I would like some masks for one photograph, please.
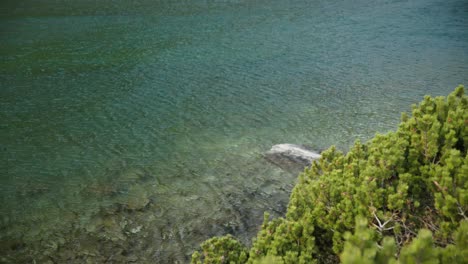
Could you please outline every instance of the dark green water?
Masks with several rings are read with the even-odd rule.
[[[266,163],[261,154],[277,143],[302,143],[320,150],[334,144],[345,150],[356,138],[366,140],[376,133],[395,129],[401,112],[427,94],[446,95],[459,83],[468,84],[468,3],[462,0],[364,1],[315,0],[307,1],[155,1],[25,0],[1,2],[0,14],[0,262],[13,263],[103,263],[164,263],[185,262],[198,243],[211,236],[231,233],[248,243],[262,220],[263,210],[282,215],[296,176]]]

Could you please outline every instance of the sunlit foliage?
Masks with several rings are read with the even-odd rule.
[[[291,195],[286,217],[270,220],[266,213],[263,224],[249,251],[229,237],[229,243],[221,243],[214,238],[202,244],[203,254],[196,252],[191,259],[193,263],[333,263],[341,262],[346,263],[461,263],[468,259],[468,97],[464,93],[464,86],[459,86],[447,97],[427,97],[418,105],[413,105],[411,117],[404,113],[397,131],[383,135],[378,134],[366,144],[357,141],[346,154],[332,147],[322,153],[322,158],[302,173]]]

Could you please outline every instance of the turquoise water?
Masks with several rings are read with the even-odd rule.
[[[311,1],[145,1],[26,0],[2,2],[0,13],[0,254],[0,262],[13,263],[37,262],[74,263],[126,262],[149,263],[183,263],[200,242],[211,236],[232,233],[248,244],[262,220],[263,210],[278,215],[284,213],[289,193],[297,175],[275,167],[262,159],[262,153],[277,143],[299,143],[322,149],[334,144],[345,150],[356,139],[366,140],[376,133],[395,129],[401,112],[427,94],[446,95],[459,83],[468,84],[468,4],[464,0],[364,1],[315,0]]]

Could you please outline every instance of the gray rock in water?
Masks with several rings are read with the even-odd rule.
[[[284,169],[289,171],[294,170],[301,170],[305,167],[311,165],[314,160],[318,160],[321,156],[321,155],[306,147],[301,145],[289,144],[279,144],[275,145],[268,151],[264,155],[266,159]]]

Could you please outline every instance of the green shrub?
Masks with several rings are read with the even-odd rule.
[[[220,237],[215,237],[208,240],[201,244],[203,256],[199,252],[195,252],[192,256],[192,263],[220,264],[223,263],[231,263],[235,264],[240,263],[245,263],[247,260],[247,249],[230,235]]]
[[[268,257],[278,263],[335,263],[340,261],[344,263],[447,263],[467,259],[468,169],[468,99],[462,86],[458,86],[447,98],[426,96],[420,104],[412,106],[412,116],[402,114],[402,121],[397,130],[384,135],[378,134],[366,144],[357,141],[345,155],[333,146],[322,153],[322,158],[302,173],[291,195],[286,217],[269,221],[267,216],[248,254],[236,259],[229,258],[236,263],[260,263]],[[225,256],[227,248],[206,246],[216,241],[209,240],[202,245],[205,256]],[[195,253],[195,260],[200,261],[199,253]],[[205,258],[205,263],[216,263],[207,261],[213,258]]]

